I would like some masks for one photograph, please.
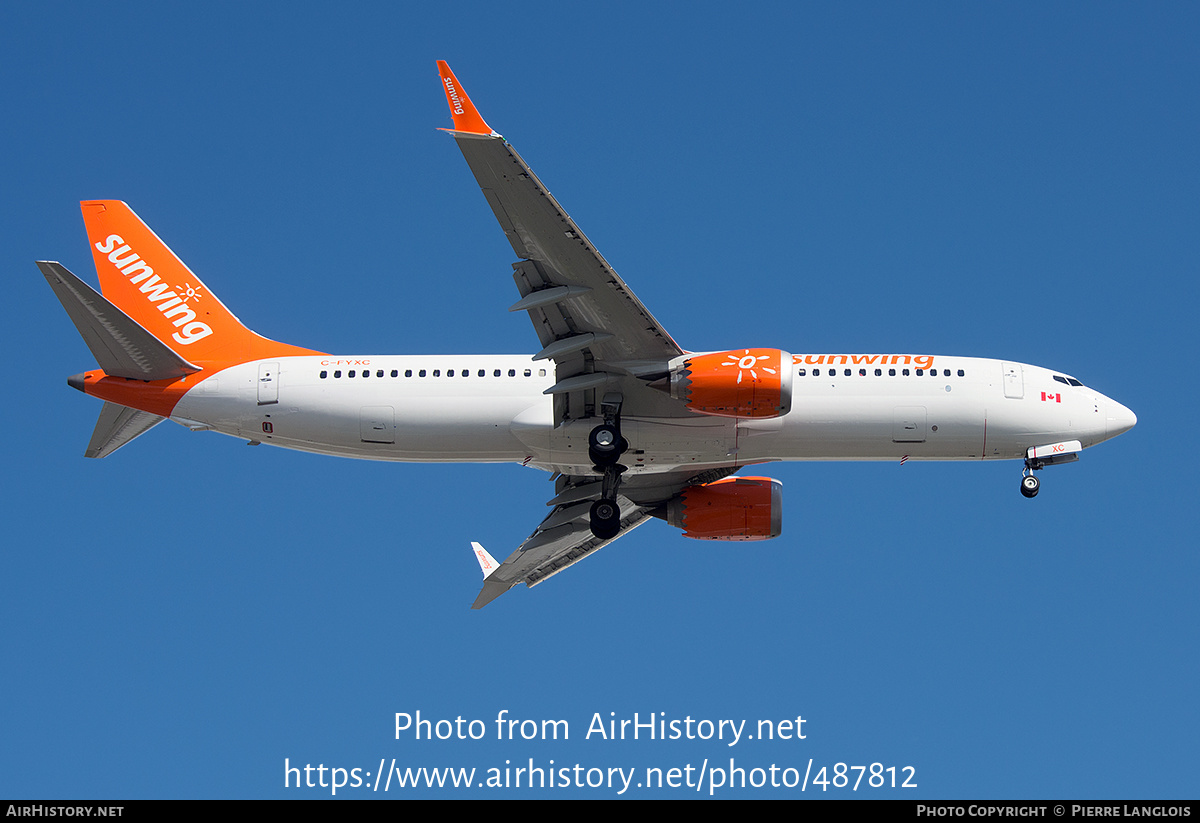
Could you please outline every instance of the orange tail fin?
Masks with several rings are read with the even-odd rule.
[[[269,340],[246,328],[205,285],[124,202],[107,201],[84,201],[80,205],[104,296],[183,358],[198,364],[231,364],[270,357],[314,354],[318,352]]]

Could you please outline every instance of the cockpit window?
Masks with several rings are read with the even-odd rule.
[[[1084,385],[1075,378],[1071,378],[1059,375],[1053,375],[1053,379],[1058,382],[1075,387],[1081,387]]]
[[[1060,382],[1064,384],[1070,385],[1066,377],[1058,375],[1054,375],[1053,378],[1055,381]]]

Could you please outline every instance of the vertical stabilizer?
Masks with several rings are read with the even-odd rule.
[[[81,209],[104,296],[170,348],[190,362],[213,361],[232,363],[277,356],[314,354],[309,350],[271,341],[247,329],[207,287],[125,203],[118,201],[82,201]]]

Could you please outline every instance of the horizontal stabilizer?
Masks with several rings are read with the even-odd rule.
[[[129,408],[110,402],[105,402],[85,454],[89,458],[101,458],[106,457],[162,422],[165,418],[151,413]]]
[[[38,266],[91,351],[101,369],[111,376],[143,380],[157,380],[176,379],[201,369],[186,361],[125,313],[57,262],[37,261]]]

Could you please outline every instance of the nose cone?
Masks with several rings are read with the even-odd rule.
[[[1130,410],[1121,404],[1109,399],[1105,405],[1107,415],[1106,437],[1111,438],[1121,434],[1133,428],[1137,421],[1136,415]]]

